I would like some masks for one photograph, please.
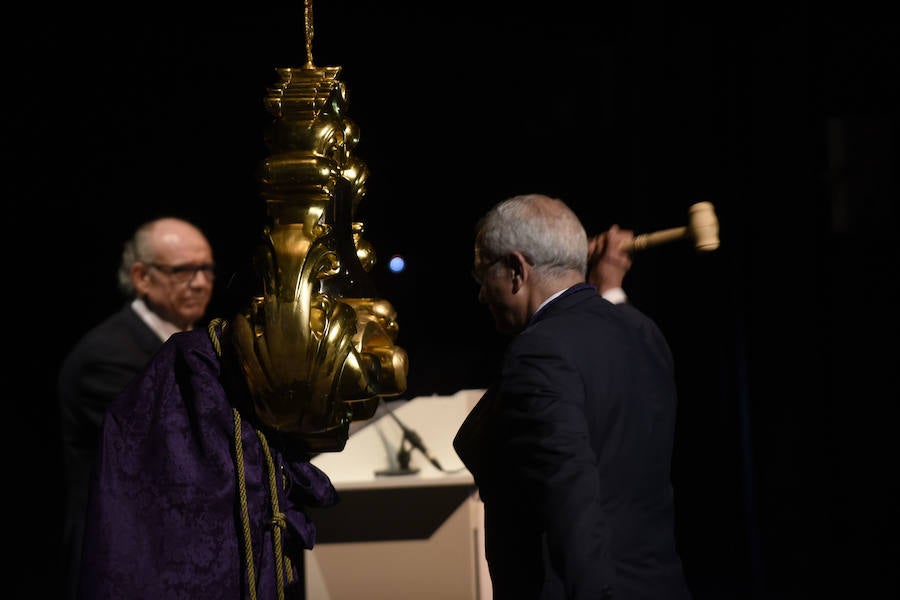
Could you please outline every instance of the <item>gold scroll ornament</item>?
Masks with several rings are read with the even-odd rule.
[[[339,79],[340,67],[315,68],[309,50],[311,14],[307,9],[307,49],[310,59],[303,68],[277,68],[278,82],[268,89],[265,105],[273,120],[266,139],[271,153],[262,165],[261,184],[267,211],[267,223],[253,265],[263,289],[233,321],[231,340],[243,370],[258,418],[269,427],[299,437],[310,452],[341,451],[349,436],[349,422],[373,417],[380,399],[405,392],[409,358],[403,349],[395,345],[398,329],[396,312],[388,301],[376,297],[367,273],[376,261],[372,247],[362,236],[365,227],[353,217],[366,191],[367,167],[352,154],[359,140],[356,124],[346,117],[347,96],[345,86]]]

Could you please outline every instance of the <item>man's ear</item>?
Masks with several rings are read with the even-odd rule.
[[[528,269],[530,265],[523,255],[518,252],[512,252],[507,259],[508,265],[511,270],[514,286],[514,290],[518,290],[530,275]]]
[[[143,297],[146,293],[146,289],[148,285],[147,279],[149,275],[149,269],[147,265],[141,262],[136,262],[132,264],[130,272],[132,283],[139,297]]]

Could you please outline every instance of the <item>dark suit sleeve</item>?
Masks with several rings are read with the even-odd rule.
[[[123,360],[120,356],[119,360],[104,362],[100,360],[93,361],[84,365],[78,392],[80,401],[74,405],[73,409],[81,413],[80,418],[89,423],[99,436],[99,430],[106,411],[112,400],[131,382],[144,366],[137,361]]]
[[[96,452],[102,422],[109,404],[142,370],[162,342],[140,319],[130,307],[125,307],[83,337],[64,361],[58,379],[58,388],[66,468],[79,483],[72,483],[75,489],[84,489],[84,479]]]
[[[532,335],[520,338],[512,347],[504,367],[500,423],[503,452],[511,489],[521,492],[521,499],[546,535],[545,541],[551,563],[563,581],[568,598],[601,598],[612,584],[607,549],[609,542],[608,524],[601,509],[597,459],[591,447],[584,407],[586,384],[554,340]]]

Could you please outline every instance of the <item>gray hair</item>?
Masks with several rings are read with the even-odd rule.
[[[152,262],[154,258],[151,234],[156,220],[143,224],[137,229],[131,238],[124,243],[119,268],[117,273],[119,290],[128,297],[133,298],[138,294],[131,278],[131,268],[137,262]]]
[[[535,271],[541,275],[557,276],[569,271],[576,271],[582,274],[586,273],[587,267],[588,242],[586,232],[579,218],[562,200],[539,194],[528,194],[510,197],[496,205],[478,222],[478,242],[480,249],[493,258],[500,258],[518,250],[533,264]]]

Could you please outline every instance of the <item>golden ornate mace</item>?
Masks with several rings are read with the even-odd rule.
[[[353,217],[366,192],[367,167],[352,154],[359,140],[356,124],[346,116],[347,90],[339,79],[340,67],[315,67],[312,55],[313,24],[311,0],[304,0],[307,63],[301,68],[277,68],[277,83],[269,88],[264,103],[273,120],[266,139],[270,153],[261,166],[261,193],[266,204],[267,222],[253,264],[262,288],[232,322],[230,338],[247,382],[256,415],[267,427],[298,436],[310,452],[339,451],[345,447],[351,421],[372,418],[380,399],[405,392],[409,361],[404,350],[394,344],[398,331],[396,312],[387,300],[376,298],[367,274],[377,260],[372,246],[362,238],[364,226]]]

